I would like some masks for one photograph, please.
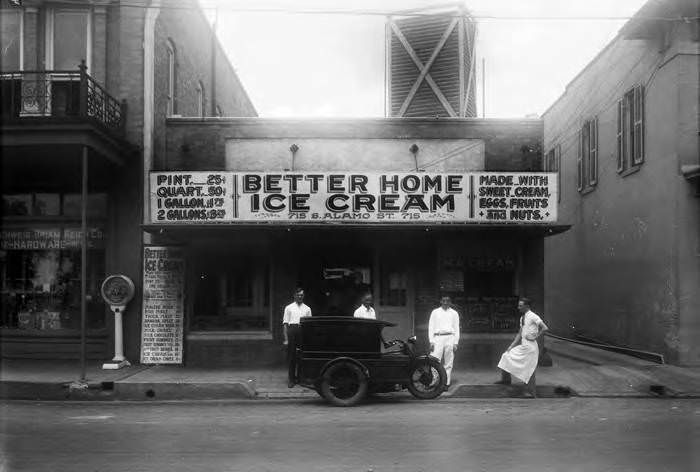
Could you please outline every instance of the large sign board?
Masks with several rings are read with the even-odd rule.
[[[141,364],[178,364],[183,362],[183,334],[185,271],[185,252],[181,247],[146,246],[144,250],[143,295],[142,338],[141,343]]]
[[[552,173],[499,173],[493,172],[445,173],[339,172],[335,173],[207,172],[152,172],[150,178],[151,222],[172,224],[233,223],[379,223],[398,224],[428,222],[433,223],[554,223],[557,217],[557,175]]]

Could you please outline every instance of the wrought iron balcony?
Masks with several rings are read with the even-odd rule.
[[[70,71],[49,70],[41,71],[21,71],[0,73],[0,116],[4,124],[43,121],[62,122],[67,121],[90,122],[120,136],[124,135],[126,112],[126,102],[117,100],[108,94],[103,87],[87,74],[87,69],[84,62],[76,70]]]

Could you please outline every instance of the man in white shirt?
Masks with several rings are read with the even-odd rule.
[[[354,317],[357,318],[376,319],[376,315],[375,311],[372,306],[373,300],[372,295],[368,293],[364,296],[362,300],[362,304],[356,309],[354,313]]]
[[[441,299],[441,306],[432,311],[429,320],[429,327],[428,331],[431,350],[431,355],[439,359],[444,367],[447,374],[446,389],[450,386],[454,358],[454,354],[457,349],[460,333],[460,328],[459,315],[451,306],[451,300],[449,296],[443,296]]]
[[[530,395],[536,399],[536,387],[535,372],[539,357],[539,350],[537,339],[549,328],[542,319],[531,310],[531,299],[522,296],[518,303],[518,310],[522,315],[519,322],[520,328],[518,333],[499,361],[498,367],[501,371],[501,380],[495,383],[508,385],[512,382],[511,373],[527,385]]]
[[[291,388],[295,385],[296,361],[296,350],[300,334],[300,321],[302,317],[312,316],[311,310],[307,305],[303,303],[304,297],[304,290],[300,288],[296,288],[294,295],[294,301],[285,307],[283,318],[283,333],[284,339],[283,344],[287,346],[288,374],[288,387]]]

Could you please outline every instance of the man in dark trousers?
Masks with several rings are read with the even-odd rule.
[[[295,386],[296,356],[296,349],[298,344],[300,333],[300,319],[307,316],[312,316],[311,310],[307,305],[303,303],[304,297],[304,290],[301,288],[297,288],[294,293],[294,301],[285,307],[283,318],[283,327],[284,343],[287,347],[288,373],[288,387],[291,388]]]

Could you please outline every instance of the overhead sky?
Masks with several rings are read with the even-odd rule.
[[[218,36],[261,117],[384,117],[385,16],[362,13],[405,10],[454,3],[441,0],[200,0],[209,18],[213,19],[218,5]],[[482,58],[485,58],[485,101],[487,118],[513,118],[542,113],[562,94],[567,84],[615,36],[627,17],[631,16],[644,4],[644,0],[469,0],[464,5],[478,18],[477,57],[477,97],[479,116],[483,114],[482,91]],[[307,14],[300,11],[351,12],[356,14]],[[263,12],[243,10],[275,10]]]

